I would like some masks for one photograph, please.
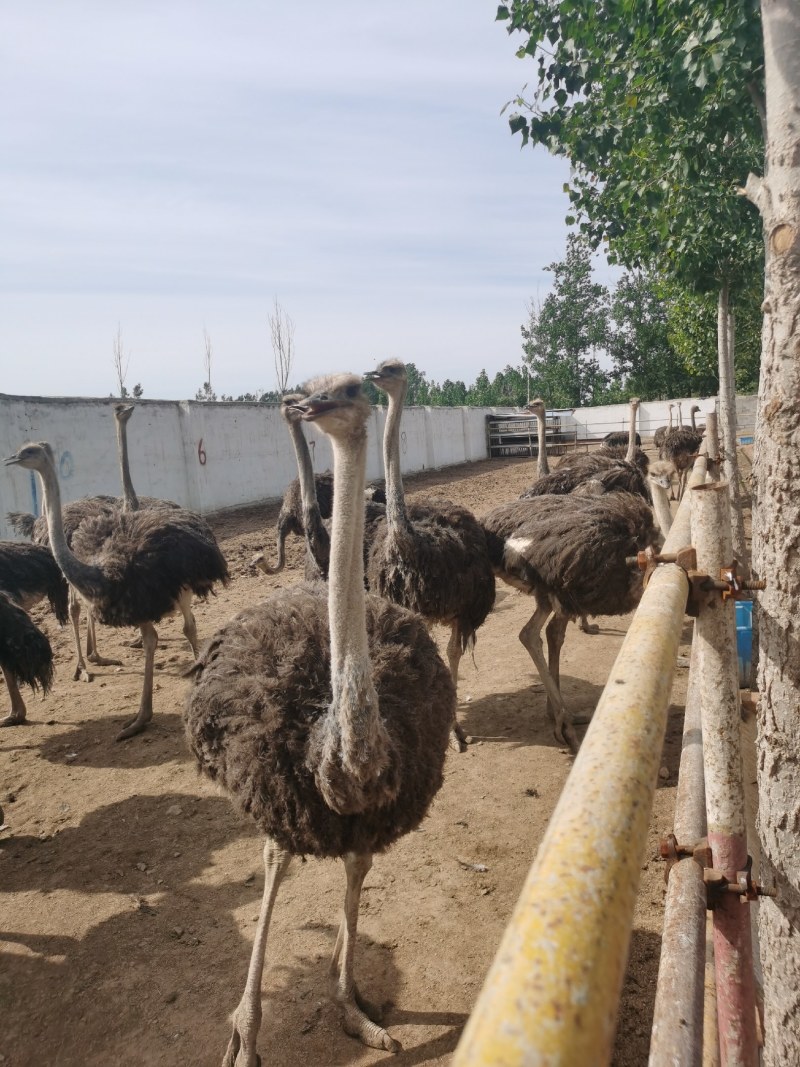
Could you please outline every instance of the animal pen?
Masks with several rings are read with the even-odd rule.
[[[757,1026],[749,902],[762,892],[751,876],[745,833],[733,599],[764,584],[741,582],[732,564],[728,487],[717,480],[717,463],[698,456],[683,500],[660,555],[644,554],[630,563],[646,568],[646,588],[454,1058],[454,1067],[603,1064],[609,1063],[656,783],[684,614],[696,616],[673,834],[661,844],[668,880],[662,949],[650,1050],[650,1067],[720,1063],[725,1067],[750,1067],[757,1062]],[[717,997],[705,992],[707,910],[712,920]],[[716,456],[714,422],[708,431],[710,454]]]

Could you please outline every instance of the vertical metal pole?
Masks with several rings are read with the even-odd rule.
[[[733,600],[725,600],[715,591],[701,608],[696,624],[700,672],[708,835],[714,866],[732,883],[747,865],[746,828],[740,740],[737,666]],[[753,1067],[757,1060],[753,966],[749,908],[736,893],[723,893],[714,911],[714,939],[721,1062],[724,1067]],[[691,489],[692,541],[696,549],[698,569],[716,579],[721,568],[732,561],[730,510],[727,482],[716,482]]]
[[[702,868],[689,857],[674,864],[669,874],[649,1062],[649,1067],[701,1067],[703,1050],[707,901]],[[675,804],[674,833],[679,844],[692,844],[706,835],[706,826],[703,757],[699,682],[699,658],[697,641],[693,641],[685,708],[682,750]]]
[[[714,411],[706,414],[705,440],[709,466],[708,472],[713,481],[719,481],[720,477],[720,465],[719,442],[717,418],[717,413]]]

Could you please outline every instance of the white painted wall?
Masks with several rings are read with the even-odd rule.
[[[293,453],[278,407],[235,403],[213,403],[140,400],[128,430],[132,475],[137,493],[172,500],[201,513],[277,498],[297,473]],[[56,453],[64,502],[99,493],[120,494],[112,399],[19,397],[0,394],[0,459],[11,454],[27,441],[48,440]],[[494,408],[416,408],[404,412],[401,436],[402,468],[407,473],[486,458],[486,417]],[[5,518],[8,511],[41,512],[41,490],[33,473],[16,467],[0,467],[0,538],[13,536]],[[564,429],[577,429],[580,440],[600,438],[613,429],[628,429],[628,405],[578,409],[561,415]],[[383,476],[381,444],[386,409],[375,409],[369,425],[368,479]],[[641,404],[639,427],[643,438],[667,422],[667,402]],[[327,439],[312,426],[306,427],[316,471],[329,469],[333,460]],[[751,433],[755,421],[756,397],[737,397],[741,433]],[[714,408],[715,398],[696,401],[704,413]],[[693,399],[682,399],[685,424]]]

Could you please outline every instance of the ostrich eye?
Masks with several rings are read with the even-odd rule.
[[[347,397],[351,398],[355,398],[359,394],[361,386],[354,384],[347,387],[345,391]]]

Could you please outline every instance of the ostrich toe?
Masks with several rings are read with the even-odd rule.
[[[599,625],[589,623],[583,616],[580,623],[580,630],[586,634],[593,635],[599,634],[600,629]]]
[[[26,712],[24,706],[21,711],[13,710],[6,716],[0,720],[0,727],[9,727],[26,723]]]
[[[107,658],[94,651],[92,651],[87,657],[89,661],[98,666],[122,666],[123,662],[119,659]]]
[[[386,1029],[371,1020],[361,1006],[362,1002],[360,997],[354,992],[350,997],[336,997],[337,1001],[342,1012],[342,1027],[349,1036],[357,1038],[364,1044],[370,1047],[394,1053],[401,1051],[402,1046],[390,1035]]]
[[[92,682],[93,680],[93,675],[88,670],[84,664],[78,664],[73,674],[73,681]]]
[[[450,735],[449,747],[453,751],[459,753],[466,751],[468,743],[467,738],[462,726],[455,720]]]
[[[234,1019],[232,1035],[222,1062],[222,1067],[261,1067],[262,1062],[260,1057],[253,1049],[249,1054],[243,1049],[242,1038],[237,1027],[236,1019]]]
[[[122,730],[115,736],[115,741],[120,741],[128,739],[144,731],[147,725],[152,718],[152,711],[141,710],[136,716],[125,724]]]
[[[127,648],[136,649],[142,649],[143,645],[143,640],[140,633],[138,636],[125,643]]]

